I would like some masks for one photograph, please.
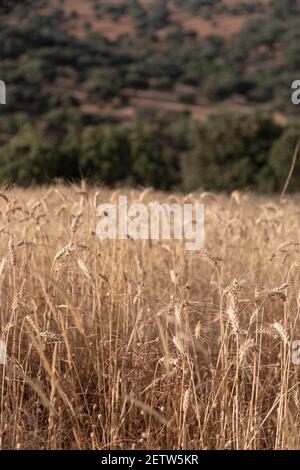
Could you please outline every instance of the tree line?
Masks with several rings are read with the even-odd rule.
[[[38,129],[29,123],[22,123],[13,138],[0,148],[0,183],[9,182],[24,185],[51,183],[57,178],[75,181],[83,177],[93,182],[111,186],[130,185],[151,186],[162,190],[177,189],[188,191],[198,189],[225,191],[236,189],[251,189],[263,192],[277,191],[281,189],[287,174],[292,156],[300,136],[300,121],[294,120],[285,128],[280,127],[267,117],[248,113],[225,113],[213,115],[204,123],[200,124],[184,114],[165,116],[163,120],[144,117],[128,124],[101,124],[85,126],[68,125],[64,132],[59,136]],[[297,163],[289,189],[300,190],[300,163]]]

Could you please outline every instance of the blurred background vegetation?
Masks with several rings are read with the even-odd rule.
[[[99,0],[1,0],[0,7],[0,78],[7,83],[7,105],[0,107],[0,180],[24,185],[49,183],[57,178],[75,180],[84,177],[94,182],[116,186],[128,184],[189,191],[199,188],[226,191],[239,188],[268,192],[280,190],[287,175],[293,152],[300,135],[300,108],[291,104],[291,82],[300,78],[300,0]],[[300,163],[296,167],[290,186],[292,190],[300,190]]]

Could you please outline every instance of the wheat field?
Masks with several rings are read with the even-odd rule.
[[[2,191],[0,195],[1,224],[0,229],[0,339],[6,346],[6,358],[0,366],[0,449],[299,449],[299,369],[293,358],[293,341],[299,339],[300,210],[297,195],[282,200],[235,192],[230,196],[198,192],[187,196],[158,193],[150,189],[125,191],[131,201],[149,203],[153,201],[199,201],[205,203],[205,249],[198,252],[185,252],[182,241],[99,240],[95,233],[97,221],[95,210],[98,202],[115,202],[120,192],[88,187],[83,183],[79,186],[58,185],[49,188]]]

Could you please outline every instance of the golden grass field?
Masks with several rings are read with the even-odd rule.
[[[0,229],[0,317],[1,337],[7,346],[7,362],[0,366],[0,449],[299,449],[299,413],[300,407],[299,370],[292,360],[292,341],[299,338],[300,208],[297,196],[278,199],[235,193],[230,196],[194,193],[183,200],[205,202],[205,251],[186,252],[181,241],[100,241],[95,234],[97,219],[94,212],[97,202],[116,201],[119,193],[103,189],[86,188],[84,184],[78,187],[59,185],[51,188],[3,191],[0,197],[1,224]],[[127,190],[130,201],[181,201],[183,196],[144,191]]]

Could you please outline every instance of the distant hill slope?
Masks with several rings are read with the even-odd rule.
[[[121,121],[131,120],[137,112],[185,112],[201,120],[220,109],[243,110],[261,109],[274,114],[283,122],[288,115],[297,112],[290,102],[290,83],[296,78],[300,68],[300,4],[299,0],[153,0],[57,0],[14,1],[4,0],[1,7],[0,29],[1,77],[8,83],[8,100],[5,123],[1,122],[0,130],[2,137],[13,130],[21,120],[29,118],[36,121],[40,127],[55,128],[58,117],[82,122]]]

